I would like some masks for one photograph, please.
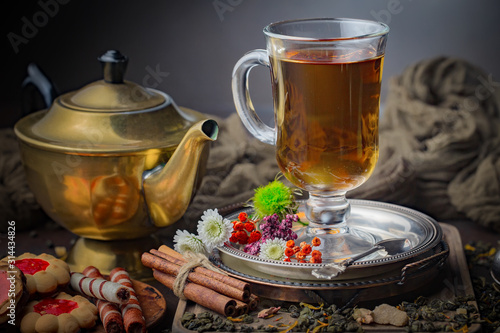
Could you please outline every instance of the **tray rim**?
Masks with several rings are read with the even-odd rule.
[[[360,280],[355,279],[338,281],[332,280],[306,280],[302,281],[296,280],[284,282],[284,281],[273,280],[271,275],[265,278],[252,276],[245,273],[239,272],[223,264],[221,259],[213,255],[209,258],[215,266],[223,270],[228,274],[236,278],[255,284],[259,284],[284,288],[319,290],[359,289],[363,289],[368,288],[392,284],[401,282],[403,273],[402,270],[395,269],[386,275],[375,275],[376,279]],[[431,265],[426,265],[424,268],[415,270],[411,275],[419,275],[424,273],[428,270],[435,268],[435,266],[445,262],[449,253],[449,244],[443,239],[433,248],[429,251],[437,252],[432,255],[442,255],[436,260],[432,260]],[[399,271],[399,275],[393,274]],[[261,274],[266,274],[261,272]]]

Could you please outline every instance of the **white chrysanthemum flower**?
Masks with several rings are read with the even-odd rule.
[[[177,230],[174,239],[174,249],[178,252],[182,254],[186,252],[186,251],[190,251],[196,253],[205,253],[205,248],[203,242],[199,237],[186,231]]]
[[[225,219],[219,214],[217,209],[212,210],[208,208],[201,217],[201,219],[198,224],[197,230],[199,236],[205,245],[208,252],[211,252],[214,248],[218,246],[222,246],[225,242],[229,240],[233,227],[232,223],[227,219]]]
[[[279,260],[283,260],[285,256],[286,241],[280,238],[276,238],[272,239],[268,239],[263,243],[261,245],[260,250],[259,257],[265,259]]]

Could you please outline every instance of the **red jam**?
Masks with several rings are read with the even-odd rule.
[[[8,295],[10,287],[10,282],[11,281],[7,280],[7,272],[5,271],[0,271],[0,304],[1,304],[9,298]]]
[[[34,306],[34,311],[42,315],[47,314],[51,314],[57,316],[65,313],[69,313],[78,307],[78,303],[74,301],[63,299],[52,299],[48,298],[41,301]]]
[[[39,259],[33,258],[35,259],[27,259],[15,260],[14,265],[20,269],[24,274],[28,274],[33,275],[38,272],[41,271],[45,271],[48,266],[50,265],[49,262],[45,261],[46,260]]]

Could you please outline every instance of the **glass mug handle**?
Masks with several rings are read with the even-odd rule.
[[[232,91],[235,107],[242,121],[242,122],[251,134],[261,141],[268,144],[274,145],[276,141],[276,132],[275,128],[271,128],[262,121],[257,114],[253,106],[248,89],[248,81],[250,70],[257,65],[262,65],[270,68],[269,58],[266,50],[258,49],[257,50],[253,50],[244,55],[236,64],[233,70],[232,79]]]

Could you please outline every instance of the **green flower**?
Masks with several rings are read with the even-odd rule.
[[[261,218],[275,214],[283,218],[288,214],[294,214],[296,211],[298,206],[295,200],[294,194],[295,192],[277,179],[264,186],[262,186],[256,189],[253,197],[251,206],[254,208],[254,214],[256,218]]]

